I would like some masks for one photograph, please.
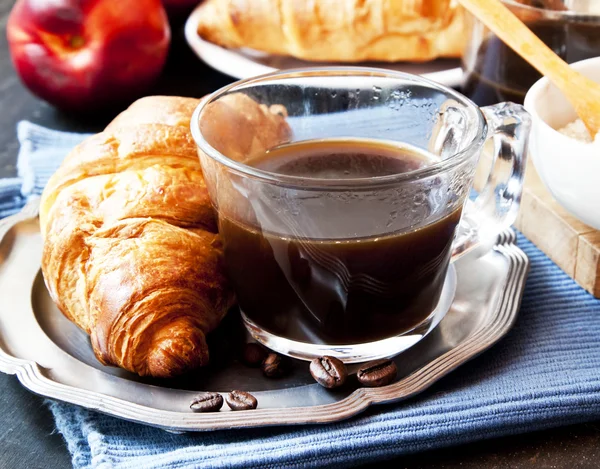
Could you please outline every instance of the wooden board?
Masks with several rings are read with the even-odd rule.
[[[600,232],[586,225],[568,213],[551,195],[541,181],[532,163],[529,161],[525,176],[525,185],[519,214],[515,226],[541,250],[582,287],[596,297],[600,299]]]

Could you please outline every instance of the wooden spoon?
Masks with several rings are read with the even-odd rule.
[[[500,38],[505,43],[552,82],[567,98],[593,137],[597,135],[600,130],[600,85],[582,75],[571,68],[547,46],[522,22],[507,8],[498,0],[459,0],[460,3]]]

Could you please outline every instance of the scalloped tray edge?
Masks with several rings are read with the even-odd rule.
[[[0,340],[0,371],[17,376],[22,385],[36,394],[80,406],[127,420],[150,425],[173,431],[196,431],[264,426],[303,424],[324,424],[349,418],[361,412],[371,405],[394,402],[406,399],[421,392],[446,375],[491,347],[508,332],[516,320],[529,266],[529,259],[515,244],[515,233],[509,229],[501,234],[494,249],[502,254],[510,262],[506,287],[501,295],[494,321],[483,325],[457,346],[438,357],[413,373],[390,385],[378,388],[360,388],[347,397],[334,403],[305,407],[286,408],[283,414],[280,408],[269,408],[247,411],[201,414],[178,412],[157,409],[85,389],[71,387],[55,381],[46,376],[45,369],[32,360],[24,360],[10,355],[3,348]],[[0,221],[0,243],[9,230],[19,223],[37,217],[40,199],[34,198],[18,213]]]

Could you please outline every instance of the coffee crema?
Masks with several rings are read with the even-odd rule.
[[[356,221],[371,220],[373,213],[391,212],[398,219],[414,217],[412,201],[394,208],[386,198],[371,197],[358,203],[349,200],[348,211],[340,210],[340,202],[334,197],[305,198],[303,209],[295,214],[284,213],[268,222],[252,224],[221,214],[219,223],[228,274],[234,285],[240,307],[247,317],[266,330],[293,340],[345,344],[364,343],[404,333],[423,322],[434,310],[439,300],[449,261],[455,229],[460,220],[461,208],[446,212],[426,198],[418,207],[430,213],[441,213],[427,226],[408,227],[399,231],[357,235]],[[409,172],[431,164],[435,157],[415,149],[369,140],[326,140],[301,142],[280,147],[247,162],[250,166],[280,174],[326,179],[370,178]],[[307,235],[314,226],[314,236]]]

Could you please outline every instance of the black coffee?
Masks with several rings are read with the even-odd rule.
[[[506,101],[510,101],[522,104],[527,91],[541,76],[538,72],[511,49],[502,42],[497,36],[492,35],[480,47],[472,67],[465,66],[466,76],[462,91],[466,95],[479,105],[483,106]],[[568,21],[548,20],[532,22],[528,22],[528,27],[559,56],[569,63],[575,62],[600,55],[600,25],[596,23],[585,22],[574,19]]]
[[[434,223],[406,231],[378,234],[369,229],[374,213],[391,212],[390,223],[414,218],[417,209],[410,199],[392,209],[388,200],[376,195],[363,197],[361,201],[348,199],[346,209],[340,210],[340,201],[334,193],[311,200],[305,200],[304,211],[293,220],[297,227],[314,227],[315,237],[289,236],[290,224],[283,221],[288,215],[281,213],[281,229],[271,220],[270,230],[251,225],[220,215],[220,233],[224,242],[226,264],[242,311],[260,326],[276,334],[303,341],[314,339],[315,331],[320,338],[330,344],[348,344],[372,341],[407,331],[423,321],[434,309],[438,302],[446,273],[453,236],[461,214],[459,209],[438,218]],[[280,148],[251,161],[250,165],[282,174],[328,178],[358,178],[383,176],[411,171],[431,163],[426,154],[409,149],[372,141],[331,141],[305,142]],[[428,213],[445,212],[426,198],[418,208]],[[369,236],[357,235],[357,226],[363,219],[366,226],[359,227],[362,233],[374,233]],[[323,237],[329,232],[335,232],[335,237]]]

